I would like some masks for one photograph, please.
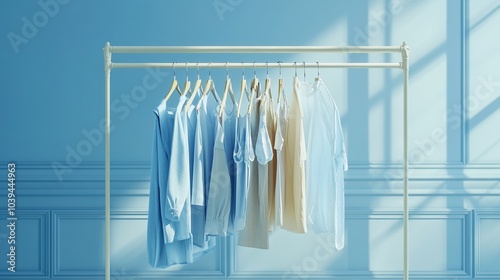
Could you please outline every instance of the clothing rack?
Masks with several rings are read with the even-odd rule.
[[[175,63],[112,63],[111,58],[112,53],[231,53],[366,53],[401,53],[401,61],[394,63],[329,63],[321,62],[296,64],[298,63],[181,63],[179,67],[191,68],[198,67],[207,68],[231,68],[250,67],[259,68],[270,67],[293,68],[301,67],[308,68],[400,68],[403,72],[403,160],[403,280],[409,280],[408,222],[409,218],[408,195],[408,143],[407,139],[408,129],[407,110],[409,70],[409,47],[405,42],[400,46],[276,46],[111,46],[108,41],[104,48],[105,82],[105,117],[106,121],[105,130],[105,279],[110,280],[111,275],[110,262],[110,144],[110,96],[111,92],[110,83],[111,78],[110,73],[113,68],[144,68],[155,67],[168,68],[175,67]]]

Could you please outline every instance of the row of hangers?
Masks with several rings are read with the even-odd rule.
[[[248,101],[253,100],[259,85],[259,81],[256,75],[255,66],[254,69],[254,77],[250,86],[250,91],[247,87],[247,82],[245,78],[243,64],[242,67],[242,78],[240,90],[240,97],[237,103],[229,76],[228,68],[226,66],[226,80],[222,100],[217,94],[214,83],[211,77],[210,62],[208,66],[209,70],[209,76],[204,88],[202,90],[202,96],[195,108],[199,108],[201,105],[201,99],[209,93],[211,93],[219,104],[218,116],[221,117],[226,103],[228,93],[235,108],[239,117],[241,111],[243,96],[244,94],[246,96]],[[183,108],[186,113],[192,104],[196,95],[196,94],[203,84],[200,78],[199,66],[198,71],[197,79],[192,90],[188,75],[188,69],[186,66],[186,81],[183,90],[180,89],[179,84],[176,78],[175,67],[175,61],[172,65],[174,73],[174,78],[167,94],[164,99],[166,102],[176,90],[181,96],[191,93]],[[268,67],[266,67],[266,75],[264,90],[263,94],[267,96],[272,100],[271,79],[270,81]],[[281,75],[281,65],[279,71],[278,90],[277,103],[279,103],[283,94],[284,84],[284,80]],[[248,102],[247,114],[250,114],[253,102]],[[317,61],[318,67],[318,75],[315,80],[319,80],[319,64]],[[297,77],[297,70],[295,66],[295,77]],[[304,81],[306,75],[304,66]]]

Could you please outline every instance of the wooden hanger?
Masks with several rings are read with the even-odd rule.
[[[242,104],[243,96],[244,93],[246,95],[248,100],[250,100],[250,94],[247,87],[247,82],[244,76],[244,72],[243,63],[242,64],[242,77],[240,93],[240,97],[238,102],[237,111],[237,116],[240,116],[240,112]]]
[[[166,101],[167,101],[175,90],[177,90],[181,96],[182,94],[178,85],[178,81],[176,79],[175,66],[175,62],[173,63],[172,64],[174,75],[174,80],[172,82],[170,89],[164,99]]]
[[[271,83],[270,78],[266,78],[265,83],[264,91],[264,95],[269,96],[270,100],[272,100],[271,89]]]
[[[202,82],[200,78],[199,71],[199,66],[198,69],[198,74],[197,79],[194,86],[192,93],[190,97],[187,101],[184,107],[184,111],[187,112],[197,94],[198,91],[201,86]],[[197,64],[198,66],[198,63]]]
[[[188,63],[186,61],[186,81],[184,85],[184,90],[183,90],[181,95],[184,96],[190,91],[191,83],[189,80],[188,71],[188,66],[187,68]]]
[[[221,101],[215,89],[215,86],[213,80],[211,79],[210,64],[209,62],[209,77],[207,81],[204,89],[202,93],[202,99],[201,97],[196,107],[199,108],[200,108],[203,97],[207,95],[210,91],[220,106]]]
[[[284,80],[283,78],[279,78],[278,83],[278,96],[277,103],[279,104],[280,102],[282,93],[284,88],[283,89],[284,84]]]
[[[237,106],[236,102],[235,101],[234,93],[232,87],[231,81],[228,74],[227,62],[226,64],[226,81],[223,95],[219,110],[219,117],[223,116],[222,115],[222,113],[225,107],[227,97],[227,93],[229,92],[231,99],[233,103],[233,106]]]
[[[264,94],[268,96],[269,96],[270,100],[272,101],[271,85],[271,81],[269,77],[268,68],[268,64],[266,61],[266,77],[264,90]]]
[[[247,114],[250,115],[254,97],[258,86],[259,86],[259,82],[257,76],[256,78],[255,66],[255,62],[254,64],[254,78],[251,84],[250,91],[250,98],[247,110]]]
[[[278,62],[279,66],[279,73],[278,88],[278,92],[277,103],[279,104],[281,99],[281,95],[283,91],[284,81],[281,74],[281,62]]]

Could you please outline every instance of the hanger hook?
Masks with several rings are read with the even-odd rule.
[[[188,63],[187,61],[185,65],[186,71],[186,81],[189,81],[188,68]]]
[[[228,68],[228,63],[227,61],[225,65],[226,69],[226,79],[229,79]]]
[[[199,63],[198,62],[196,63],[197,69],[197,76],[198,80],[200,80],[200,76]]]
[[[175,62],[173,62],[172,65],[174,77],[174,80],[176,80],[176,75],[175,66]]]
[[[244,81],[244,63],[242,62],[241,61],[242,65],[242,78]]]
[[[303,62],[304,77],[304,81],[306,81],[306,72],[305,69],[306,71],[305,66],[305,62]]]
[[[282,74],[281,67],[281,61],[278,61],[279,67],[279,73],[280,79]]]
[[[266,62],[266,77],[269,78],[269,73],[268,62]]]
[[[297,76],[297,64],[298,63],[294,62],[295,76],[296,78]]]
[[[319,79],[320,76],[320,67],[319,62],[315,62],[317,63],[317,73],[318,71],[317,75]]]
[[[209,61],[208,66],[209,80],[211,80],[211,70],[210,65],[211,67],[211,61],[210,63]]]
[[[253,63],[254,75],[254,80],[256,78],[256,74],[255,65],[256,62]]]

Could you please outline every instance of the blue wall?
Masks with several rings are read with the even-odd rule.
[[[289,1],[241,0],[189,1],[8,0],[0,2],[0,167],[0,196],[0,279],[60,278],[102,279],[104,268],[103,169],[104,151],[102,127],[104,107],[103,45],[108,41],[113,45],[399,45],[405,40],[411,47],[409,116],[410,186],[410,265],[412,276],[429,279],[486,278],[500,279],[500,131],[500,79],[499,2],[494,0],[463,0]],[[368,70],[322,69],[320,74],[329,87],[341,112],[350,163],[346,179],[346,247],[341,252],[333,250],[328,235],[296,235],[281,231],[272,235],[270,251],[236,247],[232,239],[220,240],[218,248],[196,263],[162,270],[152,269],[147,265],[145,239],[152,118],[152,111],[164,95],[173,77],[171,69],[118,69],[112,71],[112,271],[114,279],[141,279],[162,277],[245,278],[300,278],[379,279],[398,277],[402,269],[401,169],[402,133],[402,78],[399,70]],[[114,55],[113,61],[248,61],[333,61],[400,61],[398,55]],[[10,161],[16,163],[17,254],[16,273],[7,271],[8,238],[7,217],[7,165]],[[225,70],[212,70],[212,75],[219,87],[224,78]],[[283,70],[288,93],[293,70]],[[233,79],[240,80],[241,69],[229,70]],[[179,65],[176,72],[179,80],[185,79],[185,70]],[[143,93],[145,79],[154,86]],[[306,70],[309,80],[316,75],[316,70]],[[196,70],[189,70],[190,79],[196,79]],[[270,76],[277,77],[277,69],[270,69]],[[208,73],[203,68],[200,73],[204,80]],[[252,69],[245,69],[246,76],[252,76]]]

